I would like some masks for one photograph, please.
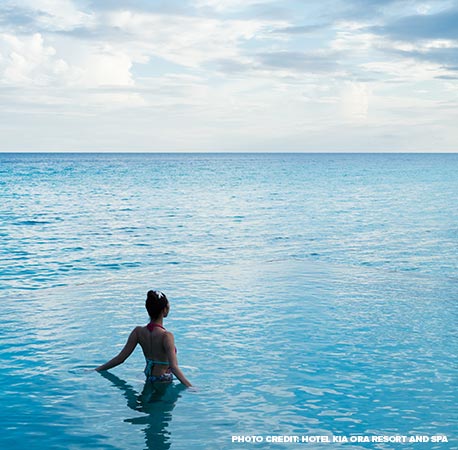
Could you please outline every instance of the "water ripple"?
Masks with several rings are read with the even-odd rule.
[[[456,448],[456,354],[458,333],[456,328],[457,210],[451,199],[457,190],[457,157],[317,155],[1,155],[0,288],[2,299],[0,402],[5,431],[0,439],[2,448],[33,448],[39,440],[51,448],[178,448],[234,448],[232,434],[404,434],[446,434],[453,440],[448,447],[431,444],[431,448]],[[87,370],[119,352],[133,327],[147,322],[144,295],[152,286],[168,293],[172,307],[167,323],[175,334],[180,364],[198,388],[197,392],[170,390],[167,398],[145,390],[142,378],[143,358],[138,350],[108,378]],[[364,445],[336,444],[336,448],[369,448]],[[387,444],[379,444],[370,448],[389,449]]]

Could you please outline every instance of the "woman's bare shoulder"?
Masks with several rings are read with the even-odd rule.
[[[167,330],[164,334],[164,341],[168,342],[173,344],[174,340],[174,336],[172,332]]]
[[[136,334],[138,336],[144,335],[147,330],[147,327],[145,326],[136,326],[132,331],[132,333]]]

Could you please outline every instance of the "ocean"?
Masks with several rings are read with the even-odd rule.
[[[244,449],[248,448],[359,449],[458,449],[457,371],[458,229],[458,154],[4,154],[0,154],[0,295],[2,310],[0,326],[0,414],[2,418],[0,449]],[[149,392],[143,377],[144,360],[140,348],[123,364],[102,375],[88,370],[110,359],[121,349],[133,327],[148,323],[144,302],[149,289],[161,289],[170,299],[171,311],[164,325],[174,333],[181,368],[197,389],[186,390],[176,383],[161,392]]]

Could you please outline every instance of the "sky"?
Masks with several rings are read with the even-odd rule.
[[[445,152],[456,152],[458,147],[458,0],[310,0],[163,0],[0,0],[0,152]]]

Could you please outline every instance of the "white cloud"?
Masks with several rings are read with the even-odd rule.
[[[43,111],[42,123],[53,129],[56,122],[45,117],[68,117],[68,128],[62,127],[61,138],[72,134],[75,145],[80,145],[84,130],[97,130],[99,149],[104,142],[122,149],[128,144],[137,149],[148,150],[145,143],[159,142],[164,150],[215,149],[224,142],[227,150],[268,145],[271,151],[277,143],[288,142],[296,149],[306,148],[316,150],[314,146],[341,142],[340,133],[346,134],[348,143],[359,140],[365,144],[373,132],[397,136],[414,123],[410,109],[415,107],[415,122],[428,126],[430,118],[445,124],[448,143],[457,137],[450,119],[456,108],[457,93],[451,68],[457,42],[449,39],[393,41],[390,35],[376,34],[392,21],[426,8],[431,2],[384,2],[385,7],[376,9],[377,14],[364,14],[349,21],[342,2],[327,0],[311,6],[306,2],[243,0],[199,0],[179,8],[179,15],[173,12],[174,1],[162,8],[147,2],[128,2],[132,9],[110,9],[111,3],[58,0],[5,0],[0,5],[5,32],[0,35],[0,94],[4,111],[27,115],[31,124],[35,115],[28,112]],[[265,3],[271,3],[284,12],[281,19],[265,19],[253,14],[255,10],[274,10]],[[40,127],[35,126],[36,141],[51,139]],[[86,146],[94,151],[91,132]],[[125,108],[131,108],[128,114],[121,114]],[[9,117],[4,115],[6,131]],[[450,80],[436,79],[445,75]]]
[[[240,46],[243,42],[256,37],[263,31],[272,28],[272,22],[265,22],[258,20],[223,20],[201,17],[167,16],[159,14],[141,13],[129,11],[115,11],[107,15],[107,25],[127,33],[129,41],[125,45],[132,48],[136,59],[141,62],[153,55],[158,56],[179,65],[196,68],[205,62],[213,59],[230,58],[240,57]]]
[[[92,52],[87,55],[82,65],[79,69],[80,73],[78,84],[86,87],[109,86],[134,86],[134,81],[130,72],[132,65],[132,61],[128,55],[110,48],[108,48],[103,51]]]
[[[199,8],[205,7],[209,7],[219,12],[241,8],[245,8],[251,5],[256,5],[260,3],[260,0],[196,0],[195,5]],[[271,0],[272,4],[276,0]],[[262,3],[267,3],[267,0],[266,0]]]
[[[35,13],[37,23],[46,29],[53,30],[70,30],[80,26],[88,26],[94,22],[94,15],[84,12],[77,8],[71,0],[19,0],[14,2],[12,1],[7,2],[11,7],[18,8],[24,8]]]
[[[361,64],[360,67],[367,71],[377,75],[385,77],[385,79],[390,79],[394,80],[398,83],[411,83],[421,81],[428,81],[442,75],[446,75],[448,71],[438,64],[429,62],[421,62],[414,59],[403,59],[399,58],[391,61],[375,61]]]
[[[371,94],[371,90],[369,84],[365,83],[354,82],[346,81],[343,86],[341,96],[343,115],[346,119],[355,122],[367,120],[369,108],[369,102]]]
[[[83,57],[73,58],[71,54],[67,55],[59,55],[54,47],[45,43],[43,36],[39,32],[29,36],[6,34],[0,34],[0,68],[1,80],[3,84],[24,86],[67,86],[71,87],[130,86],[134,84],[130,71],[133,63],[128,55],[109,46],[102,48],[84,46]]]
[[[3,84],[16,85],[46,85],[54,79],[56,74],[63,70],[66,62],[56,57],[56,50],[51,46],[45,45],[42,35],[38,33],[28,36],[17,36],[10,34],[0,34],[0,68],[1,80]]]

